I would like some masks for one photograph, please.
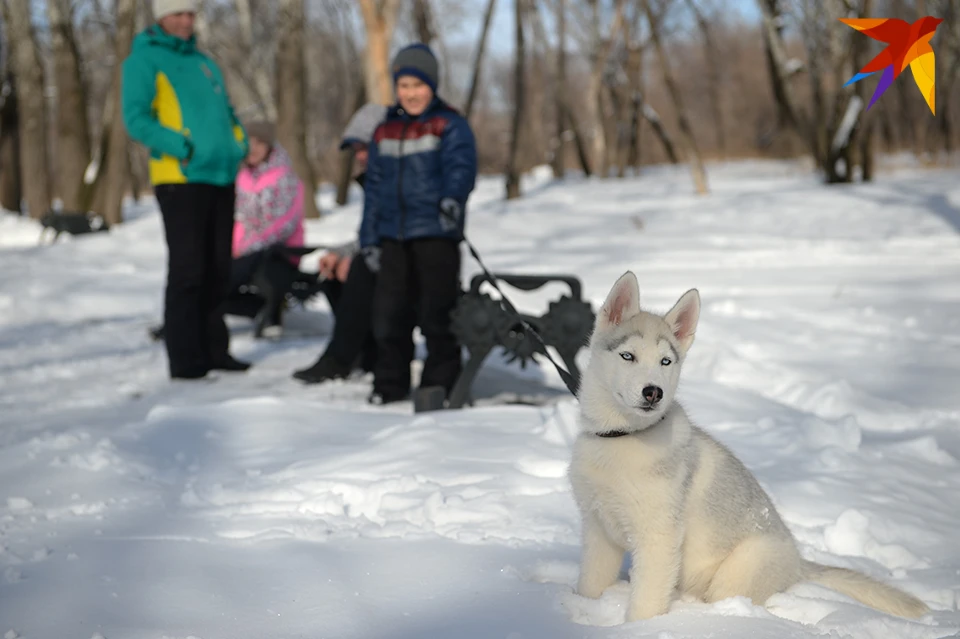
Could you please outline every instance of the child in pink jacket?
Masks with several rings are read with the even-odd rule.
[[[257,121],[246,125],[249,141],[249,151],[237,175],[231,282],[232,293],[227,302],[227,313],[254,316],[263,304],[259,295],[240,293],[239,288],[250,283],[256,271],[272,247],[278,245],[297,247],[304,245],[304,209],[305,187],[294,171],[289,155],[276,140],[273,124]],[[295,268],[299,266],[300,258],[296,256],[287,257]],[[281,322],[279,315],[270,319],[271,324],[279,326]]]
[[[302,181],[297,177],[288,154],[276,141],[273,125],[263,122],[253,122],[247,125],[250,148],[249,153],[236,178],[236,195],[235,222],[233,238],[233,260],[260,253],[272,245],[302,246],[304,241],[303,215],[305,191]],[[296,265],[299,259],[293,258]]]

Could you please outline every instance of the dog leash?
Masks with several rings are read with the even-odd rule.
[[[573,396],[577,398],[577,380],[551,356],[544,341],[534,328],[522,317],[499,286],[495,278],[486,267],[475,248],[462,231],[461,238],[466,244],[471,255],[477,262],[493,287],[501,295],[500,304],[503,309],[517,319],[527,333],[534,337],[539,346],[538,352],[545,356],[555,368],[566,386]],[[452,216],[441,210],[441,214],[454,222],[459,223]]]

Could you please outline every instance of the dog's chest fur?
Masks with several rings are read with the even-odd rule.
[[[643,432],[617,438],[601,438],[583,434],[575,441],[569,475],[574,496],[581,510],[594,513],[612,540],[626,548],[634,547],[643,536],[645,524],[654,524],[656,519],[666,517],[683,520],[687,496],[698,463],[698,455],[689,424],[676,404],[661,423]]]

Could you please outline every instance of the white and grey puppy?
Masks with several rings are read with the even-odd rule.
[[[855,571],[819,565],[802,559],[795,540],[765,492],[747,468],[724,446],[693,424],[675,397],[683,361],[694,340],[700,309],[699,293],[694,289],[685,293],[664,317],[640,310],[637,278],[629,271],[617,280],[598,314],[589,347],[591,356],[580,386],[581,430],[574,444],[569,477],[582,520],[582,551],[578,593],[594,599],[617,580],[625,551],[631,555],[631,593],[626,620],[646,619],[667,612],[676,589],[709,603],[735,596],[746,596],[758,605],[801,580],[815,581],[886,613],[916,618],[929,610],[921,600]]]

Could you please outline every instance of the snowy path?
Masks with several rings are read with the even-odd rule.
[[[623,626],[625,582],[595,601],[575,597],[579,527],[565,477],[569,442],[576,430],[576,406],[552,369],[520,369],[491,359],[476,386],[482,397],[512,390],[549,396],[546,406],[493,406],[415,416],[408,406],[374,409],[363,404],[367,379],[305,388],[289,375],[315,359],[329,333],[325,302],[291,313],[284,338],[254,341],[244,320],[232,321],[235,353],[257,363],[248,374],[194,384],[167,382],[162,348],[146,340],[146,328],[159,317],[164,254],[158,216],[148,207],[117,232],[40,248],[35,226],[8,217],[0,220],[0,631],[5,638],[436,638],[697,637],[928,639],[960,635],[960,252],[960,189],[952,172],[901,171],[874,184],[825,189],[787,164],[748,162],[713,168],[710,198],[695,198],[683,169],[653,169],[639,179],[554,185],[534,176],[526,200],[504,204],[500,180],[483,181],[471,205],[471,235],[491,269],[576,273],[596,307],[626,268],[638,273],[643,306],[664,311],[688,288],[698,287],[704,307],[680,395],[693,418],[732,448],[767,488],[809,559],[859,569],[921,596],[935,611],[918,622],[889,618],[818,586],[803,583],[760,608],[738,599],[707,605],[682,600],[661,618]],[[350,237],[358,210],[356,203],[309,228],[309,241],[331,242]],[[538,314],[564,288],[513,295],[519,307]]]

